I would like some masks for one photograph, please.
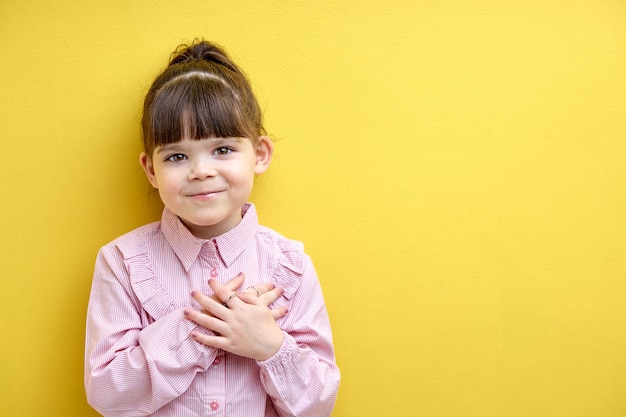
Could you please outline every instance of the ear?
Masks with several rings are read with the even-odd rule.
[[[256,145],[256,161],[254,170],[255,174],[261,174],[265,172],[268,168],[270,164],[272,157],[274,148],[273,143],[268,137],[264,136],[260,136]]]
[[[150,183],[154,188],[158,189],[158,182],[157,182],[153,164],[152,160],[149,156],[144,153],[146,152],[141,152],[140,157],[139,155],[140,164],[144,171]]]

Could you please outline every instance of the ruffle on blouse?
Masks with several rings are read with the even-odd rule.
[[[293,297],[301,282],[301,276],[304,272],[305,262],[305,256],[302,242],[288,240],[282,237],[276,242],[281,255],[278,260],[278,266],[272,275],[276,286],[283,288],[284,292],[282,296],[289,300]]]
[[[143,236],[137,234],[133,240],[126,245],[119,245],[119,248],[124,256],[124,261],[129,272],[131,285],[144,310],[155,320],[164,316],[176,310],[185,307],[176,303],[174,299],[160,283],[152,267]]]

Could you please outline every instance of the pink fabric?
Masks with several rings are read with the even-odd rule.
[[[301,243],[289,240],[270,229],[259,225],[255,207],[247,203],[241,224],[225,234],[207,241],[194,237],[174,214],[165,209],[161,221],[138,228],[101,248],[97,258],[87,317],[85,369],[85,386],[89,403],[104,416],[217,416],[240,417],[263,416],[330,416],[336,398],[340,376],[335,361],[331,329],[321,289],[314,268]],[[271,281],[284,289],[284,295],[270,307],[288,305],[289,314],[277,322],[286,335],[279,351],[270,359],[260,362],[208,347],[192,339],[190,333],[198,326],[183,317],[184,307],[200,308],[190,295],[192,289],[201,289],[206,295],[211,293],[207,282],[210,277],[225,283],[240,272],[245,272],[246,280],[242,288]]]

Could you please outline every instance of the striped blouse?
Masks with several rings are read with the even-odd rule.
[[[247,203],[241,223],[229,232],[210,240],[199,239],[192,235],[173,213],[165,209],[161,221],[140,227],[101,248],[97,257],[87,316],[85,363],[85,384],[88,402],[104,416],[217,416],[240,417],[267,416],[330,416],[336,399],[340,376],[335,360],[331,329],[320,285],[314,268],[301,243],[287,239],[276,232],[259,224],[255,206]],[[245,272],[246,281],[242,288],[271,281],[285,290],[283,296],[269,307],[288,306],[289,314],[276,321],[285,334],[283,344],[274,356],[265,361],[256,361],[203,345],[191,338],[191,332],[199,326],[183,317],[185,307],[201,308],[189,295],[194,288],[211,295],[207,279],[214,278],[224,283],[240,272]]]

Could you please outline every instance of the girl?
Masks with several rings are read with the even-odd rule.
[[[259,107],[247,78],[220,48],[203,40],[176,50],[167,68],[156,78],[145,99],[142,123],[144,147],[139,162],[165,205],[161,221],[138,228],[103,247],[97,257],[87,317],[85,381],[88,402],[104,416],[330,416],[339,386],[339,371],[335,362],[330,324],[316,272],[301,243],[287,239],[259,223],[254,205],[248,202],[255,175],[264,173],[270,163],[274,145],[264,134]]]

